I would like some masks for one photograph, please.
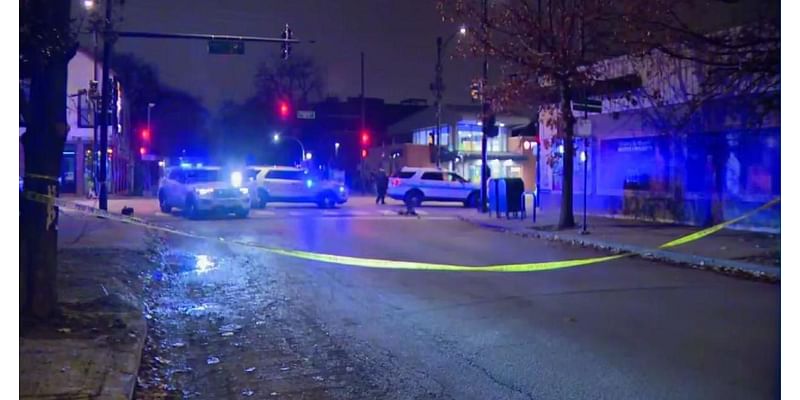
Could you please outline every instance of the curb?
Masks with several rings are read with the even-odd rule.
[[[624,244],[593,239],[582,236],[570,234],[549,232],[533,229],[522,231],[476,220],[468,217],[458,216],[459,220],[469,223],[476,226],[511,234],[522,237],[542,239],[562,242],[575,246],[588,247],[615,253],[631,253],[643,259],[663,262],[696,269],[713,271],[727,275],[772,283],[780,283],[780,268],[731,260],[701,256],[671,251]]]

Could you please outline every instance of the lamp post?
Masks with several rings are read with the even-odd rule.
[[[435,104],[436,108],[436,122],[434,144],[436,147],[436,168],[440,167],[440,159],[441,151],[440,147],[441,125],[441,107],[442,95],[445,89],[443,81],[443,75],[442,54],[446,51],[447,47],[454,37],[459,34],[463,37],[466,33],[466,28],[462,26],[458,31],[451,34],[447,39],[443,41],[442,37],[437,37],[437,61],[435,69],[436,74],[435,78],[435,82],[431,84],[431,88],[434,92],[436,96]]]
[[[98,78],[97,61],[99,56],[98,37],[98,32],[100,28],[101,18],[96,8],[96,3],[92,0],[85,0],[83,3],[84,8],[89,12],[91,30],[93,37],[93,69],[92,79],[89,84],[89,95],[93,120],[92,127],[93,133],[91,165],[91,174],[92,181],[91,196],[94,197],[99,193],[98,181],[99,161],[99,130],[98,121],[100,96],[98,92]]]
[[[112,9],[113,1],[105,1],[105,17],[103,31],[103,51],[101,95],[100,141],[99,174],[99,207],[102,211],[108,209],[107,175],[109,114],[111,101],[110,72],[111,57],[114,40],[112,33],[112,19],[113,13]]]
[[[299,139],[296,138],[291,136],[287,136],[287,138],[293,140],[299,144],[301,151],[301,164],[305,164],[304,163],[306,159],[307,155],[310,155],[310,153],[306,153],[305,149],[302,143]],[[277,144],[278,143],[279,143],[282,137],[279,133],[275,133],[273,136],[273,142]]]
[[[148,103],[147,114],[147,129],[150,134],[151,132],[151,110],[155,105],[155,103]]]

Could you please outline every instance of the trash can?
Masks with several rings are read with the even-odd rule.
[[[506,196],[506,185],[503,178],[493,178],[488,180],[488,185],[487,192],[488,190],[489,210],[490,214],[494,212],[499,219],[501,213],[507,213],[508,202]]]
[[[522,203],[522,195],[524,191],[524,181],[520,178],[504,178],[505,182],[507,204],[507,212],[506,216],[508,217],[508,213],[516,214],[521,212],[525,209]]]
[[[523,207],[521,203],[522,194],[524,191],[524,182],[519,178],[494,178],[489,180],[488,191],[490,212],[495,213],[498,218],[503,214],[508,218],[511,213],[517,214],[523,211]]]

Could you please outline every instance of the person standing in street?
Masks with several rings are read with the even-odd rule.
[[[385,170],[381,168],[378,173],[376,178],[376,182],[377,196],[375,202],[377,204],[385,204],[385,198],[388,188],[388,177]]]

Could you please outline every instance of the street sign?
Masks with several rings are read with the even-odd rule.
[[[602,113],[602,100],[583,99],[581,100],[577,100],[572,102],[572,107],[573,111],[587,112],[596,113]]]
[[[240,40],[228,40],[212,39],[208,41],[208,50],[209,54],[223,54],[228,55],[233,54],[240,55],[244,54],[244,42]]]
[[[315,119],[315,111],[311,110],[298,110],[297,113],[297,118],[300,119]]]
[[[591,120],[585,119],[580,118],[575,120],[576,123],[574,132],[576,137],[590,137],[591,135],[592,128],[591,124]]]

